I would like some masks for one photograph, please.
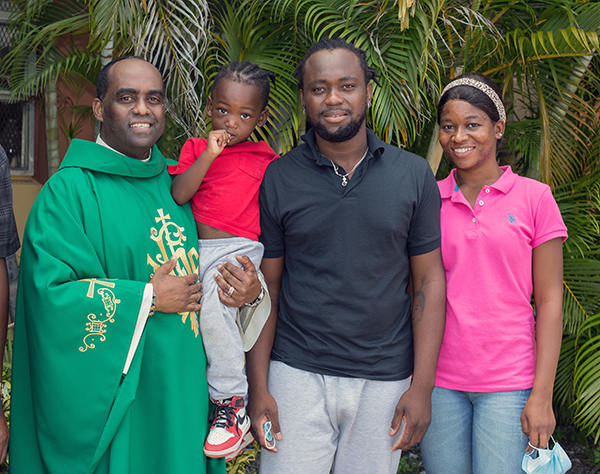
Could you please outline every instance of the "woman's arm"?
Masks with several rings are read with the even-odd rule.
[[[533,277],[534,299],[536,310],[536,362],[534,384],[529,398],[521,415],[521,422],[524,433],[529,436],[530,442],[535,447],[546,448],[556,424],[552,406],[553,388],[560,351],[563,325],[562,305],[563,295],[563,261],[562,238],[555,238],[540,245],[533,249]]]

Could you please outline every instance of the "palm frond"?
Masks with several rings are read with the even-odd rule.
[[[565,325],[565,333],[576,335],[580,326],[590,314],[594,314],[600,310],[600,227],[599,219],[600,213],[600,169],[594,165],[594,160],[590,159],[589,165],[580,169],[581,176],[577,181],[559,186],[555,190],[554,194],[569,233],[569,239],[564,243],[563,276],[565,288],[563,300],[563,309]]]
[[[581,328],[578,338],[580,345],[577,356],[575,360],[574,373],[576,402],[575,403],[576,408],[575,419],[579,427],[586,431],[588,435],[593,435],[596,443],[600,438],[600,313],[587,319]]]
[[[311,43],[325,36],[342,37],[365,50],[370,64],[376,68],[381,77],[381,87],[374,88],[373,107],[370,111],[371,126],[377,135],[386,141],[401,144],[412,143],[430,115],[441,82],[439,64],[443,61],[438,51],[444,47],[439,30],[438,19],[442,12],[442,2],[432,0],[414,3],[410,10],[410,27],[404,30],[398,19],[398,6],[396,2],[335,0],[328,2],[312,0],[303,0],[294,3],[294,18],[304,31],[304,35],[298,34],[300,38],[306,37]],[[284,0],[275,0],[275,7],[281,12],[292,4]]]
[[[64,48],[70,49],[75,57],[71,59],[66,57],[70,54],[61,55],[56,45],[60,38],[89,33],[87,12],[82,2],[68,1],[61,5],[55,5],[49,2],[28,2],[20,1],[15,4],[10,19],[10,33],[12,47],[9,52],[0,62],[0,75],[10,75],[9,81],[12,92],[11,100],[25,100],[37,94],[54,74],[67,71],[81,63],[86,54],[85,48],[73,48],[73,39],[69,42],[62,41]],[[63,18],[57,18],[59,13],[70,15]],[[48,23],[49,19],[56,19],[56,21]]]
[[[124,25],[132,24],[130,19],[140,17],[137,14],[139,2],[117,2],[105,0],[66,0],[59,2],[44,0],[16,0],[10,19],[12,46],[10,52],[0,61],[0,74],[9,74],[13,100],[25,99],[38,94],[56,74],[76,73],[88,78],[97,74],[97,56],[100,49],[108,40],[113,40],[118,50],[126,50],[123,33],[127,29],[114,27],[114,21],[126,21]]]
[[[90,50],[101,51],[110,41],[117,52],[124,53],[131,47],[130,37],[132,29],[142,21],[148,10],[154,8],[169,7],[170,1],[163,2],[127,0],[84,0],[89,6],[90,37],[89,42]]]
[[[479,71],[503,83],[505,91],[514,95],[507,101],[515,103],[522,102],[528,114],[524,120],[536,119],[539,123],[539,141],[537,147],[529,146],[530,155],[523,157],[545,182],[554,186],[577,179],[579,171],[570,158],[575,152],[575,148],[589,147],[587,137],[590,133],[590,125],[594,112],[586,100],[582,100],[582,91],[585,77],[590,74],[588,66],[592,57],[597,54],[599,44],[598,33],[600,29],[600,11],[598,3],[579,4],[548,0],[534,3],[522,1],[510,2],[511,7],[507,8],[507,1],[489,1],[483,11],[489,17],[495,17],[501,26],[505,39],[499,47],[481,36],[479,50],[467,58],[467,63],[477,67]],[[482,54],[496,47],[498,54]]]
[[[554,392],[554,404],[557,409],[557,416],[564,419],[571,415],[571,411],[575,400],[575,392],[573,376],[577,351],[576,336],[570,336],[568,335],[563,337],[555,381]]]
[[[213,34],[214,41],[210,44],[202,63],[202,67],[206,76],[204,95],[208,95],[220,67],[233,61],[247,60],[275,74],[275,83],[271,90],[268,106],[270,113],[266,126],[255,130],[252,138],[265,140],[280,153],[290,150],[296,143],[301,114],[296,81],[293,75],[298,59],[298,55],[289,40],[294,24],[288,19],[279,24],[273,24],[270,14],[261,2],[245,0],[239,3],[224,5],[215,16],[215,30]],[[211,129],[210,119],[206,126]]]
[[[12,73],[10,82],[12,89],[11,100],[26,100],[36,95],[45,88],[49,81],[54,80],[56,74],[76,74],[93,84],[100,68],[100,60],[99,56],[79,47],[72,48],[64,46],[60,48],[52,45],[47,51],[43,62],[39,61],[32,65],[29,61],[21,65],[16,65]]]
[[[600,263],[598,250],[594,248],[595,252],[586,252],[586,257],[581,257],[579,252],[568,253],[564,261],[564,280],[565,290],[563,300],[563,308],[565,333],[573,335],[577,333],[580,327],[589,316],[600,309]]]
[[[209,18],[208,4],[204,1],[192,0],[172,0],[161,2],[148,2],[144,4],[143,14],[132,29],[130,39],[134,47],[135,54],[143,56],[163,72],[169,98],[169,111],[174,121],[182,127],[188,135],[198,136],[204,131],[202,100],[202,96],[195,92],[203,89],[195,86],[204,79],[199,64],[206,49],[208,40]]]

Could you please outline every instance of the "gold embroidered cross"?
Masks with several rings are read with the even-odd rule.
[[[155,217],[155,220],[158,224],[158,222],[162,222],[164,226],[165,224],[167,219],[170,219],[170,215],[169,214],[165,215],[163,209],[161,208],[162,209],[158,209],[158,212],[160,217]]]
[[[93,294],[95,286],[96,283],[110,288],[114,288],[115,287],[115,283],[99,280],[95,278],[90,278],[92,279],[83,279],[79,281],[89,281],[90,283],[87,294],[85,295],[89,298],[93,298]]]

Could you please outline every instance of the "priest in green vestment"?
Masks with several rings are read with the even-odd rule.
[[[140,59],[130,58],[108,64],[100,75],[93,113],[103,126],[97,143],[74,139],[58,171],[43,187],[30,213],[23,242],[15,332],[11,418],[10,469],[13,474],[59,473],[144,474],[182,474],[225,473],[224,460],[206,458],[203,453],[209,413],[205,355],[198,327],[200,288],[197,278],[198,257],[196,227],[188,206],[178,206],[171,197],[166,161],[154,144],[164,131],[165,101],[163,81],[156,67]],[[257,280],[245,288],[236,287],[251,302],[261,290]],[[234,284],[230,273],[227,281],[220,279],[225,289]]]

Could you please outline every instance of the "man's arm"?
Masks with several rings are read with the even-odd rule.
[[[533,275],[534,297],[536,309],[536,363],[533,387],[521,416],[523,432],[529,436],[531,445],[545,449],[556,425],[552,404],[554,381],[561,347],[563,323],[562,309],[563,289],[563,265],[562,238],[555,238],[538,246],[533,249]]]
[[[280,440],[282,437],[279,424],[277,403],[268,391],[268,374],[271,352],[274,340],[279,304],[279,294],[284,264],[284,257],[277,258],[266,258],[262,260],[261,269],[264,274],[271,300],[271,312],[255,345],[247,354],[247,372],[249,388],[249,400],[248,411],[252,424],[252,432],[255,438],[261,446],[265,446],[264,441],[264,432],[262,427],[265,421],[270,420],[272,424],[272,430],[276,439]],[[278,451],[274,447],[272,451]]]
[[[411,386],[401,397],[396,407],[389,435],[395,435],[399,428],[403,417],[406,423],[402,439],[392,448],[406,450],[419,442],[427,430],[431,417],[431,393],[435,384],[435,377],[437,362],[445,325],[446,281],[439,248],[431,252],[410,258],[411,274],[413,290],[412,319],[414,346],[414,372]]]
[[[3,359],[6,340],[8,320],[9,298],[9,282],[5,259],[0,257],[0,348],[1,352],[0,357],[0,371],[2,370],[3,364]],[[0,463],[4,461],[7,453],[9,436],[9,432],[6,420],[0,404]]]

